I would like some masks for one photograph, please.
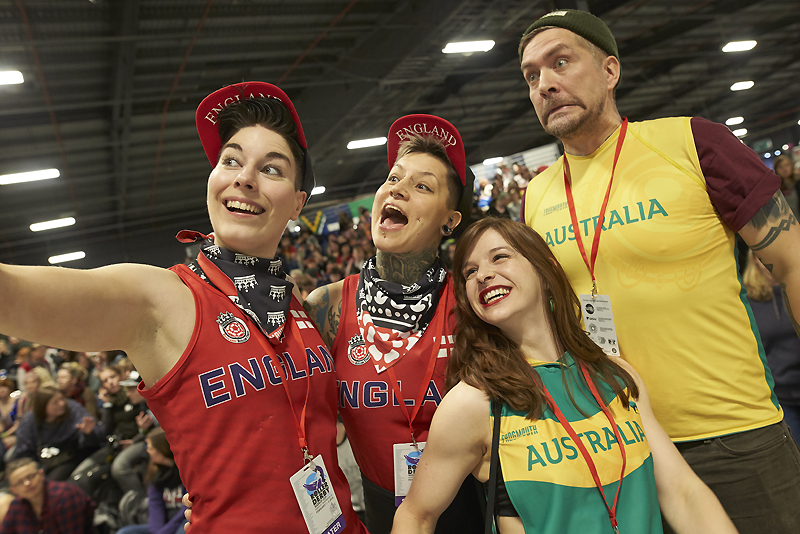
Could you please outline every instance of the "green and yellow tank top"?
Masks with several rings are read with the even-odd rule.
[[[499,457],[507,492],[523,523],[526,534],[614,534],[606,507],[587,465],[571,438],[550,409],[546,408],[540,420],[533,421],[504,404],[501,412]],[[567,353],[563,363],[538,363],[533,366],[556,403],[583,443],[595,464],[609,505],[613,505],[622,466],[622,460],[613,429],[594,399],[573,359]],[[659,534],[663,532],[650,451],[635,402],[627,410],[606,384],[600,383],[596,387],[604,399],[613,399],[609,404],[627,455],[626,468],[616,512],[620,533]],[[575,402],[589,417],[584,416],[571,401],[564,384],[565,374]]]

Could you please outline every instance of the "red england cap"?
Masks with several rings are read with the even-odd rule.
[[[200,139],[207,157],[212,166],[216,166],[221,146],[217,123],[218,114],[227,106],[235,102],[250,98],[273,98],[279,101],[287,107],[298,130],[298,135],[296,140],[304,152],[305,166],[305,172],[302,190],[310,194],[314,186],[314,176],[310,158],[308,154],[306,138],[299,117],[293,104],[286,94],[277,86],[264,82],[252,81],[234,84],[222,88],[207,96],[199,105],[196,112],[196,125]]]
[[[474,175],[466,164],[464,145],[459,132],[451,123],[444,119],[436,116],[424,114],[414,114],[399,118],[390,127],[388,137],[387,146],[389,169],[395,165],[400,144],[414,135],[431,135],[439,138],[445,147],[447,155],[458,175],[464,188],[459,208],[463,215],[470,216],[473,191]]]

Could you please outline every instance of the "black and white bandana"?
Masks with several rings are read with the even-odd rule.
[[[200,252],[197,259],[188,265],[195,273],[228,296],[234,304],[249,316],[271,343],[280,343],[291,302],[293,284],[287,281],[280,259],[267,259],[236,253],[215,245],[211,236],[206,236],[200,233],[184,230],[177,235],[178,239],[183,242],[202,241]]]
[[[379,373],[390,367],[418,342],[435,314],[441,290],[447,275],[447,270],[439,257],[418,281],[409,286],[381,279],[376,269],[376,257],[372,256],[366,263],[359,276],[356,297],[358,326],[365,343],[366,349]]]

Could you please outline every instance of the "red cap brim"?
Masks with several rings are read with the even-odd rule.
[[[218,132],[217,116],[227,105],[243,99],[259,97],[275,98],[284,104],[289,110],[298,130],[297,142],[307,152],[307,144],[299,117],[293,104],[286,94],[277,86],[264,82],[255,81],[238,83],[224,87],[207,96],[199,105],[196,112],[196,122],[198,133],[206,155],[213,167],[217,164],[221,143]]]

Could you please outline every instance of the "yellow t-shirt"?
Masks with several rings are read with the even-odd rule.
[[[610,295],[622,356],[638,370],[648,388],[656,417],[674,441],[698,440],[757,428],[781,421],[782,417],[758,332],[737,269],[734,233],[723,221],[710,200],[688,117],[630,123],[617,166],[603,225],[595,271],[598,293]],[[591,292],[591,277],[575,242],[564,190],[563,157],[529,183],[525,201],[525,223],[546,239],[578,294]],[[600,208],[609,180],[619,129],[590,156],[568,156],[578,225],[588,257]]]

